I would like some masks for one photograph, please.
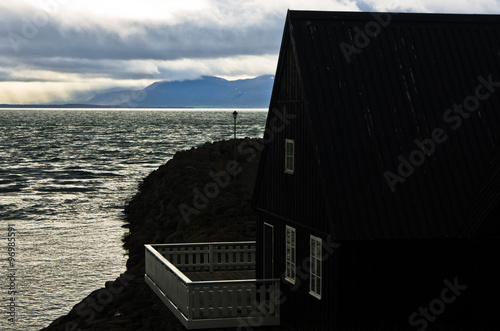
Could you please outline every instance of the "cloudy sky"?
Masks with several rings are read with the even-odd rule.
[[[36,103],[59,102],[84,97],[88,91],[121,87],[142,88],[155,81],[190,79],[205,75],[212,75],[230,79],[253,77],[264,74],[274,74],[287,9],[304,9],[346,11],[382,11],[456,13],[500,13],[500,0],[367,0],[361,1],[339,0],[111,0],[3,0],[0,4],[0,103]]]

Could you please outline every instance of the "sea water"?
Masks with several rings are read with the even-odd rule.
[[[104,286],[105,281],[113,280],[125,270],[126,257],[121,240],[124,234],[124,207],[137,191],[138,185],[145,176],[172,158],[176,151],[189,149],[210,142],[233,138],[233,109],[0,109],[0,330],[39,330],[58,317],[65,314],[91,292]],[[267,114],[265,110],[238,109],[237,137],[262,137]]]

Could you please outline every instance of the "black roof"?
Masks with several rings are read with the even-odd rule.
[[[311,119],[311,129],[318,152],[325,198],[335,206],[331,213],[336,240],[423,238],[471,238],[500,198],[500,16],[490,15],[334,12],[289,11],[284,33],[289,35],[290,44],[281,47],[292,47],[300,76],[306,107]]]

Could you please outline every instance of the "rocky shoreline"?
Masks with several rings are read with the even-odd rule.
[[[113,281],[106,282],[105,287],[93,292],[72,308],[68,314],[55,320],[42,331],[111,330],[117,331],[154,330],[184,330],[184,328],[144,282],[144,244],[159,243],[256,240],[256,221],[251,208],[251,199],[259,161],[260,139],[243,139],[206,143],[203,146],[186,151],[177,152],[172,159],[153,172],[140,184],[138,192],[125,208],[125,223],[123,227],[129,229],[129,233],[123,238],[123,245],[129,256],[126,266],[126,272]],[[235,149],[237,145],[239,149],[235,159]]]

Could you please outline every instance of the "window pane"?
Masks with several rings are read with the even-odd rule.
[[[296,254],[294,245],[293,244],[295,240],[294,238],[295,234],[295,229],[287,225],[285,228],[286,240],[285,246],[286,260],[286,278],[293,282],[295,281],[295,254]]]
[[[286,169],[291,170],[293,170],[293,158],[289,157],[287,157],[286,160]]]

